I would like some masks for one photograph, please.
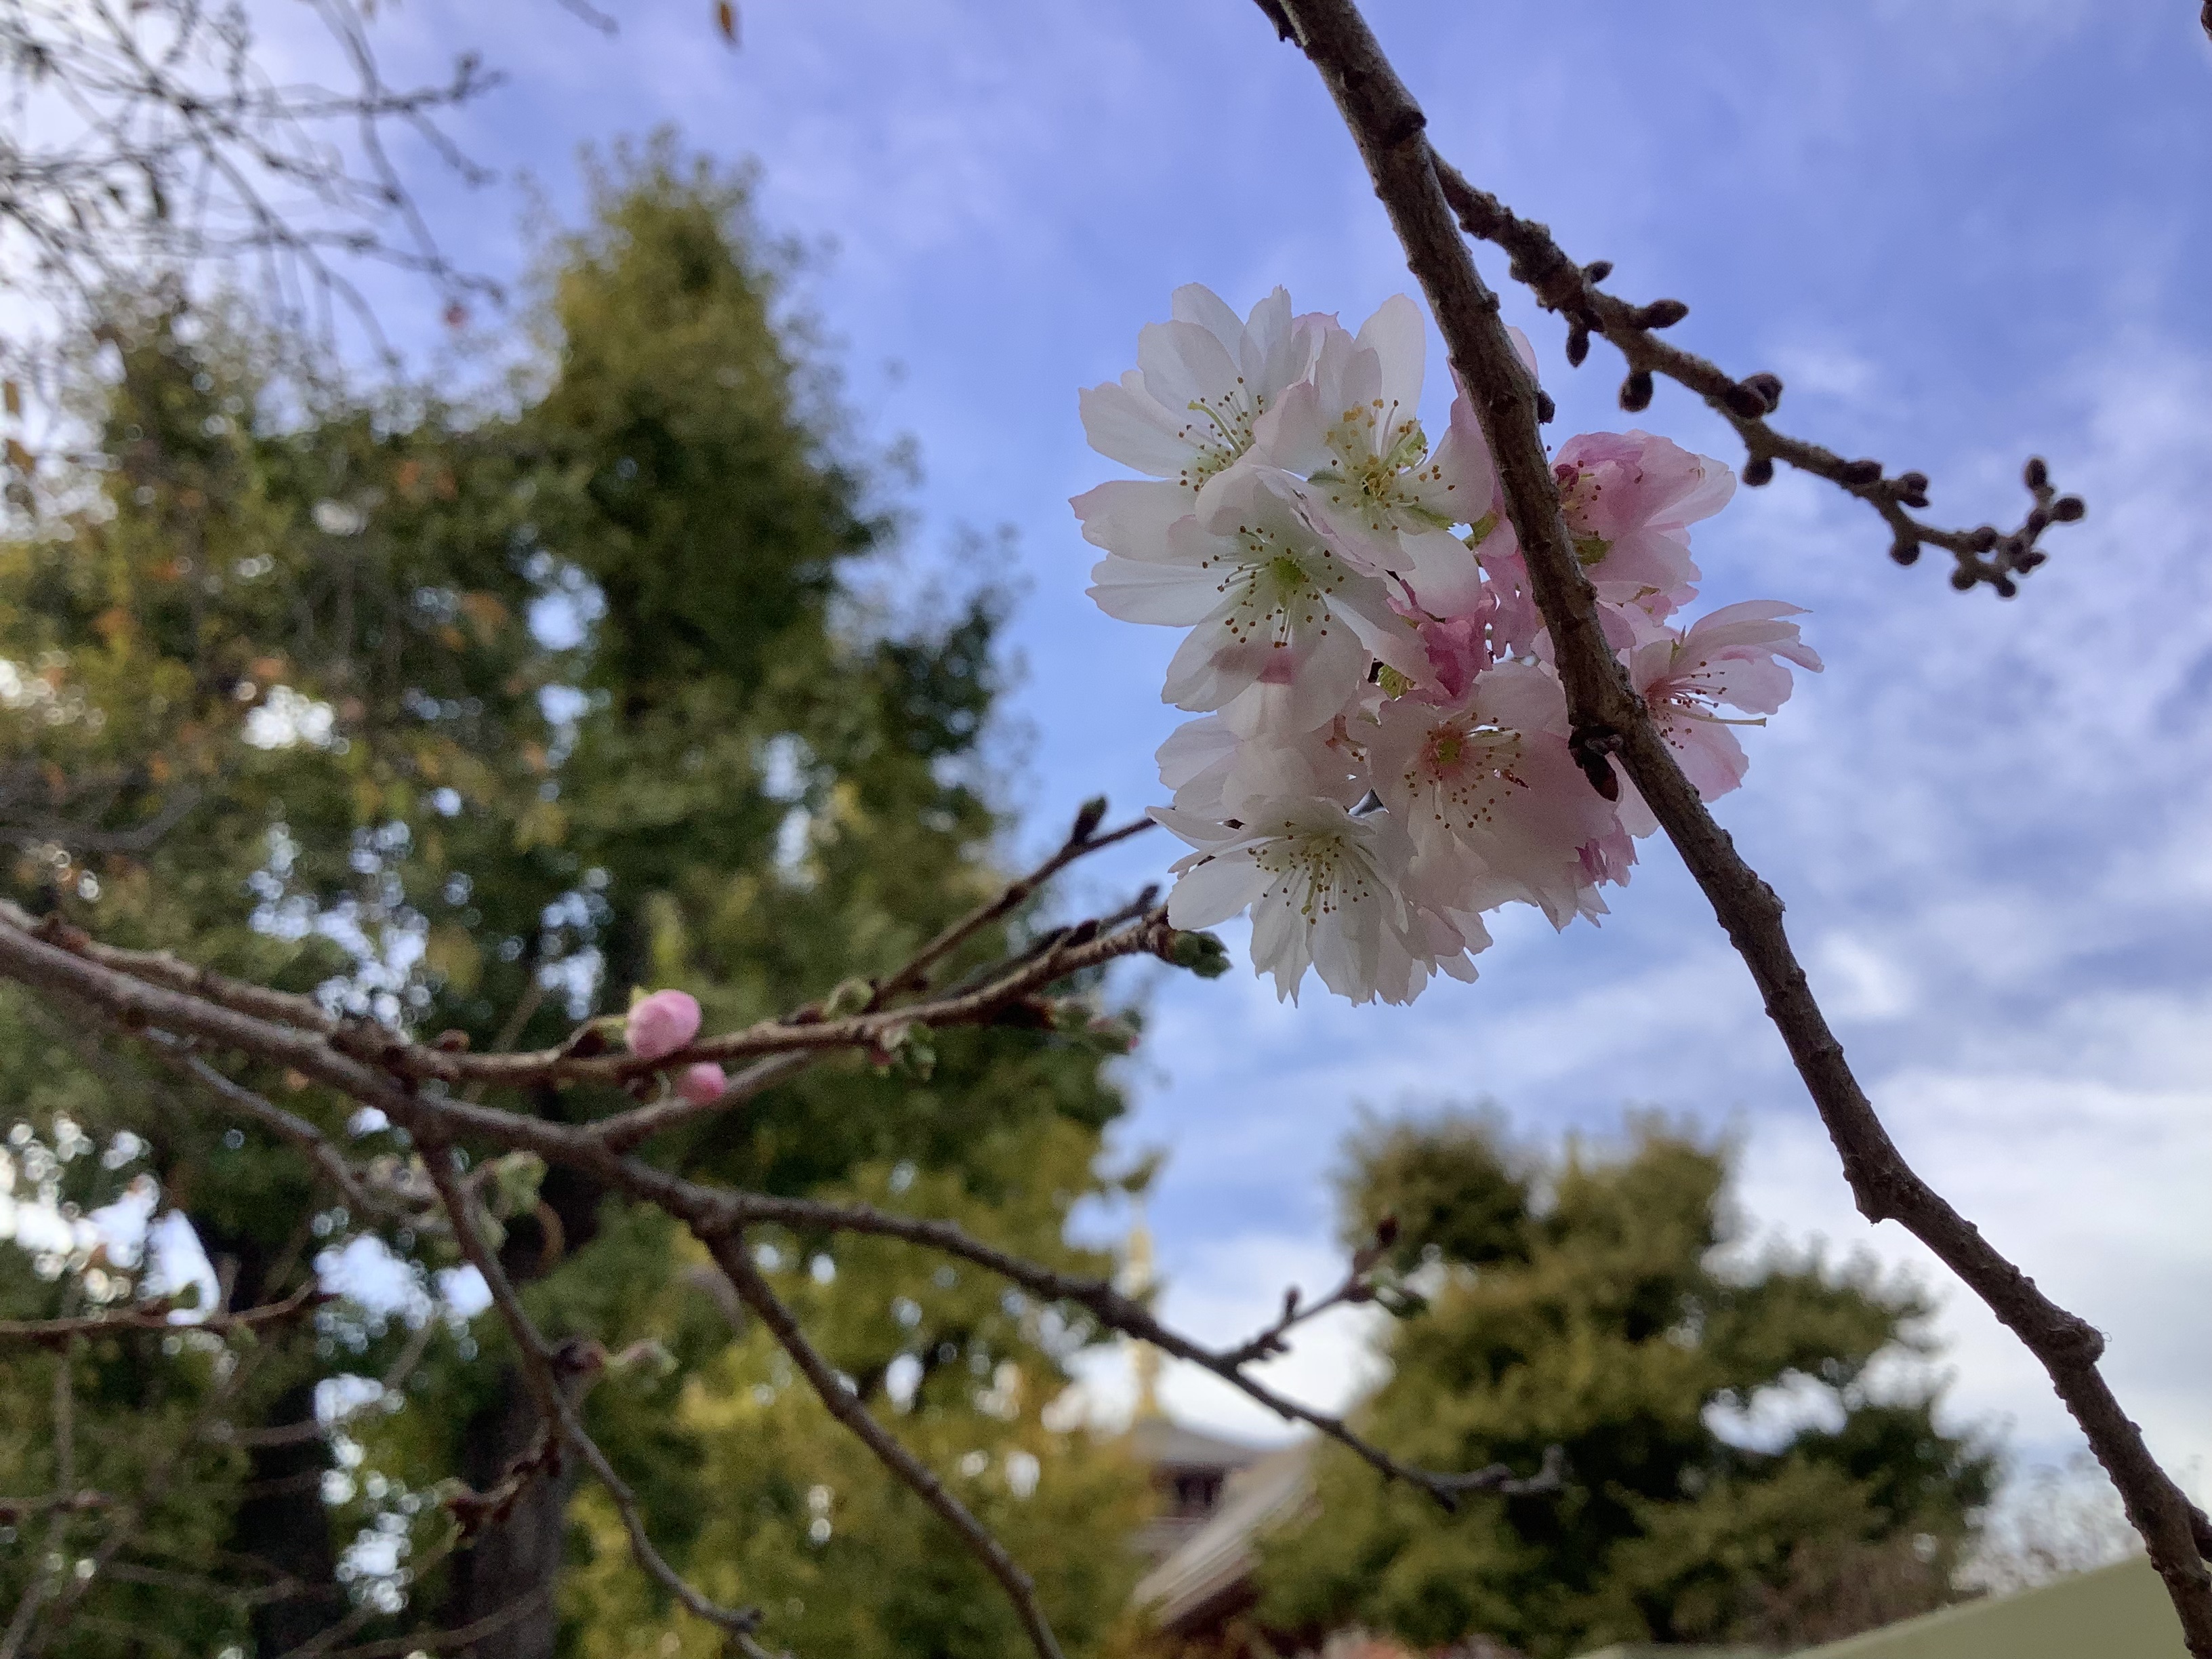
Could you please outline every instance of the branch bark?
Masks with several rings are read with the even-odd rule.
[[[1498,306],[1462,239],[1425,131],[1425,119],[1352,0],[1262,0],[1320,72],[1358,148],[1489,440],[1538,605],[1554,642],[1578,750],[1615,753],[1687,865],[1757,985],[1840,1158],[1857,1207],[1870,1221],[1897,1220],[1935,1252],[2034,1353],[2115,1485],[2175,1605],[2192,1656],[2212,1659],[2212,1577],[2203,1563],[2202,1518],[2155,1460],[2096,1367],[2104,1340],[2085,1320],[2057,1306],[1907,1164],[1850,1070],[1788,940],[1780,900],[1743,860],[1687,781],[1600,630],[1595,597],[1576,557],[1539,428],[1538,389],[1515,355]]]

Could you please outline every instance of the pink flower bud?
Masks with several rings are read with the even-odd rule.
[[[721,1066],[711,1062],[699,1062],[685,1067],[676,1083],[676,1092],[684,1100],[696,1105],[708,1106],[719,1099],[727,1088],[728,1079]]]
[[[654,1060],[681,1049],[695,1039],[702,1024],[702,1011],[698,1001],[689,994],[676,990],[659,990],[639,1000],[629,1011],[626,1024],[626,1042],[633,1054],[644,1060]]]

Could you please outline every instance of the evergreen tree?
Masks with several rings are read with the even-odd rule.
[[[1567,1455],[1565,1489],[1538,1497],[1474,1496],[1453,1516],[1329,1448],[1319,1455],[1313,1516],[1267,1542],[1261,1614],[1269,1625],[1299,1631],[1360,1622],[1430,1648],[1481,1635],[1546,1659],[1620,1641],[1765,1642],[1783,1646],[1823,1639],[1939,1604],[1995,1471],[1988,1452],[1935,1426],[1935,1394],[1884,1391],[1869,1382],[1876,1358],[1911,1350],[1927,1308],[1917,1295],[1859,1268],[1731,1250],[1725,1148],[1644,1120],[1609,1154],[1573,1143],[1552,1159],[1513,1146],[1492,1119],[1455,1115],[1429,1121],[1372,1122],[1352,1141],[1341,1189],[1347,1239],[1366,1242],[1386,1215],[1398,1223],[1382,1298],[1402,1316],[1382,1340],[1390,1377],[1357,1412],[1358,1425],[1394,1454],[1425,1468],[1532,1467],[1553,1443]],[[1765,1436],[1723,1435],[1716,1420],[1786,1398],[1791,1425]]]
[[[719,1027],[776,1012],[890,967],[989,890],[999,816],[979,781],[998,608],[987,592],[945,623],[868,618],[854,576],[890,533],[816,363],[778,319],[787,270],[750,220],[746,180],[684,167],[660,144],[604,173],[592,225],[555,251],[545,292],[544,365],[504,412],[316,391],[274,416],[250,336],[161,311],[118,323],[100,456],[0,551],[0,629],[16,901],[128,945],[160,946],[477,1047],[548,1044],[642,986],[691,989]],[[475,1646],[480,1655],[551,1653],[562,1606],[584,1649],[672,1614],[626,1561],[603,1504],[577,1501],[579,1589],[561,1592],[569,1484],[547,1485],[457,1549],[441,1481],[491,1486],[535,1419],[497,1334],[443,1317],[429,1288],[452,1254],[409,1210],[404,1137],[356,1122],[349,1151],[386,1157],[392,1214],[349,1213],[281,1137],[211,1127],[205,1079],[84,1043],[11,991],[0,1012],[0,1065],[33,1151],[88,1208],[141,1171],[208,1244],[237,1310],[282,1304],[325,1250],[384,1263],[385,1305],[337,1304],[266,1328],[250,1377],[222,1375],[191,1338],[148,1332],[11,1370],[0,1385],[0,1491],[51,1491],[54,1370],[69,1365],[78,1448],[99,1448],[99,1489],[126,1498],[162,1486],[57,1651],[101,1655],[154,1623],[195,1650],[236,1640],[271,1656],[346,1621],[346,1641],[448,1627],[529,1604]],[[856,1469],[837,1428],[725,1311],[665,1218],[634,1214],[575,1174],[511,1158],[487,1173],[507,1267],[548,1334],[625,1355],[586,1401],[594,1432],[638,1487],[657,1538],[699,1578],[770,1600],[771,1632],[831,1613],[904,1651],[1012,1651],[1018,1634],[955,1540]],[[1073,1269],[1104,1264],[1061,1240],[1120,1104],[1095,1045],[1042,1030],[944,1033],[929,1071],[831,1062],[646,1154],[689,1173],[772,1190],[939,1203],[980,1233]],[[1119,1521],[1138,1489],[1114,1458],[1039,1421],[1090,1332],[879,1245],[763,1237],[756,1243],[839,1367],[951,1479],[984,1456],[1014,1540],[1080,1514],[1112,1534],[1039,1571],[1041,1594],[1070,1634],[1097,1633],[1127,1598]],[[52,1315],[102,1268],[70,1250],[0,1258],[10,1310]],[[348,1109],[298,1079],[244,1071],[236,1079],[342,1139]],[[573,1121],[629,1106],[620,1093],[577,1087],[507,1103]],[[64,1544],[89,1550],[108,1530],[94,1513],[65,1518]],[[929,1571],[902,1584],[880,1571],[893,1540]],[[374,1404],[318,1432],[318,1395]],[[810,1492],[843,1493],[824,1548]],[[15,1551],[0,1572],[20,1589],[39,1569]]]

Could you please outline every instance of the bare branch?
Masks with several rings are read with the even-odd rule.
[[[42,1346],[63,1346],[77,1339],[128,1330],[174,1334],[185,1330],[199,1330],[221,1334],[281,1325],[334,1298],[309,1279],[282,1301],[240,1312],[219,1311],[196,1322],[179,1322],[173,1318],[176,1305],[165,1298],[104,1314],[41,1321],[0,1321],[0,1340],[22,1340]]]
[[[1553,1482],[1540,1474],[1528,1485],[1503,1469],[1469,1474],[1430,1472],[1403,1464],[1355,1433],[1340,1419],[1282,1396],[1247,1374],[1239,1362],[1168,1331],[1142,1306],[1102,1281],[1073,1278],[981,1244],[952,1226],[872,1210],[756,1194],[732,1194],[697,1185],[623,1154],[595,1126],[576,1127],[455,1099],[418,1094],[321,1039],[144,981],[15,928],[0,924],[0,974],[78,998],[128,1030],[159,1025],[285,1064],[386,1113],[426,1143],[468,1134],[582,1170],[635,1197],[708,1231],[762,1219],[794,1226],[825,1226],[900,1237],[970,1259],[1042,1296],[1084,1305],[1109,1325],[1208,1368],[1286,1420],[1304,1422],[1342,1443],[1384,1474],[1416,1484],[1448,1505],[1474,1485],[1503,1491],[1538,1490]],[[1125,937],[1115,933],[1048,951],[1009,980],[1048,983],[1072,957],[1080,960]],[[1153,911],[1124,932],[1149,939],[1147,947],[1164,956],[1172,947],[1173,930]],[[628,1115],[606,1125],[635,1121]]]
[[[704,1192],[677,1196],[668,1206],[706,1235],[723,1227],[769,1221],[797,1230],[842,1231],[896,1238],[973,1262],[1049,1302],[1065,1302],[1084,1308],[1103,1324],[1207,1370],[1287,1421],[1303,1423],[1344,1445],[1382,1474],[1421,1488],[1449,1510],[1455,1508],[1459,1495],[1480,1489],[1516,1495],[1557,1489],[1565,1468],[1552,1449],[1538,1474],[1522,1478],[1503,1464],[1473,1472],[1434,1472],[1402,1462],[1359,1435],[1340,1416],[1304,1405],[1249,1375],[1252,1343],[1226,1352],[1211,1349],[1162,1324],[1144,1304],[1121,1292],[1110,1281],[1067,1274],[976,1240],[951,1222],[906,1216],[868,1206],[763,1194]]]
[[[720,1607],[691,1586],[662,1556],[644,1527],[634,1491],[623,1481],[588,1432],[555,1373],[553,1356],[527,1315],[498,1260],[476,1224],[471,1198],[454,1173],[449,1147],[436,1143],[425,1146],[425,1163],[447,1211],[454,1237],[465,1258],[480,1272],[518,1350],[527,1383],[546,1419],[583,1459],[617,1507],[637,1564],[691,1613],[721,1630],[751,1659],[769,1659],[768,1650],[753,1638],[763,1616],[757,1608],[729,1609]]]
[[[779,1300],[749,1259],[741,1231],[712,1228],[698,1234],[742,1299],[762,1321],[805,1376],[830,1413],[853,1432],[882,1463],[959,1535],[1003,1588],[1040,1659],[1063,1659],[1060,1649],[1036,1598],[1033,1581],[994,1535],[946,1488],[941,1480],[874,1419],[847,1383],[811,1345],[789,1309]]]
[[[1563,313],[1571,324],[1566,351],[1571,363],[1582,362],[1591,332],[1601,334],[1621,350],[1631,372],[1622,391],[1622,407],[1634,410],[1649,403],[1652,374],[1663,374],[1697,392],[1738,432],[1748,452],[1743,480],[1755,488],[1771,481],[1776,459],[1827,480],[1875,508],[1892,532],[1891,556],[1901,565],[1912,565],[1929,544],[1953,554],[1953,585],[1963,591],[1985,584],[2007,599],[2016,593],[2015,580],[2045,562],[2039,540],[2051,524],[2078,521],[2086,512],[2080,498],[2057,495],[2042,461],[2030,460],[2024,477],[2033,503],[2022,523],[2008,532],[1989,524],[1970,529],[1945,529],[1913,518],[1906,509],[1927,506],[1928,479],[1916,471],[1888,476],[1879,460],[1848,458],[1778,430],[1765,418],[1778,407],[1784,388],[1779,377],[1765,371],[1738,380],[1709,361],[1673,345],[1657,333],[1686,317],[1689,307],[1672,299],[1636,306],[1605,292],[1599,284],[1612,269],[1607,261],[1579,266],[1558,247],[1546,226],[1522,219],[1431,153],[1437,178],[1463,230],[1504,248],[1512,257],[1510,272],[1547,309]],[[1539,391],[1540,411],[1547,419],[1548,399]]]
[[[1754,979],[1838,1151],[1859,1210],[1870,1220],[1897,1219],[1944,1261],[2037,1356],[2124,1498],[2175,1604],[2192,1655],[2212,1659],[2212,1578],[2200,1556],[2191,1504],[2155,1461],[2095,1366],[2104,1340],[2087,1322],[2057,1305],[1907,1165],[1851,1073],[1787,939],[1779,899],[1744,861],[1688,783],[1600,630],[1595,595],[1575,554],[1540,435],[1536,387],[1516,358],[1498,308],[1462,237],[1424,129],[1426,121],[1351,0],[1281,0],[1271,9],[1318,70],[1351,131],[1433,313],[1489,442],[1565,686],[1577,750],[1591,757],[1615,753],[1686,863]]]
[[[933,966],[982,930],[1014,912],[1054,876],[1077,860],[1123,842],[1153,827],[1151,818],[1139,818],[1102,835],[1095,832],[1108,805],[1103,796],[1084,805],[1062,846],[1036,867],[1008,885],[1000,894],[942,931],[897,970],[878,984],[868,1006],[881,1008],[899,994],[926,988]]]

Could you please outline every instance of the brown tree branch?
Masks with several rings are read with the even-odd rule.
[[[1351,0],[1283,0],[1271,8],[1322,75],[1358,147],[1490,442],[1540,610],[1553,640],[1578,750],[1589,756],[1614,752],[1679,850],[1752,975],[1837,1149],[1858,1208],[1871,1221],[1898,1219],[1960,1277],[2039,1359],[2122,1497],[2176,1607],[2192,1655],[2212,1659],[2212,1577],[2204,1566],[2193,1507],[2156,1462],[2095,1366],[2104,1340],[2086,1321],[2058,1307],[1909,1167],[1851,1073],[1785,936],[1779,899],[1745,862],[1690,786],[1601,633],[1595,595],[1575,556],[1540,434],[1536,387],[1516,356],[1498,308],[1461,235],[1425,132],[1425,119]]]
[[[1102,835],[1096,832],[1108,805],[1103,795],[1084,805],[1061,847],[1030,872],[1006,885],[1000,894],[944,929],[903,965],[875,986],[869,1006],[878,1009],[906,992],[925,988],[934,965],[982,930],[1014,912],[1063,868],[1079,859],[1116,844],[1153,827],[1151,818],[1139,818]]]
[[[971,1260],[1044,1297],[1081,1304],[1110,1326],[1212,1370],[1285,1419],[1305,1423],[1343,1443],[1384,1474],[1417,1485],[1449,1506],[1466,1490],[1535,1491],[1558,1484],[1555,1469],[1524,1479],[1503,1467],[1466,1474],[1427,1471],[1401,1463],[1355,1433],[1340,1419],[1282,1396],[1244,1372],[1233,1353],[1218,1353],[1165,1328],[1145,1308],[1103,1281],[1073,1278],[980,1243],[951,1225],[870,1209],[757,1194],[734,1194],[695,1184],[623,1154],[592,1126],[568,1126],[445,1097],[417,1093],[319,1038],[142,981],[81,954],[0,924],[0,975],[74,998],[128,1031],[156,1026],[300,1069],[310,1078],[382,1111],[426,1143],[474,1137],[506,1149],[527,1150],[592,1175],[629,1195],[708,1231],[763,1220],[798,1227],[819,1226],[898,1237]],[[1148,947],[1166,954],[1173,932],[1152,913],[1134,926],[1170,938]]]
[[[1012,1605],[1039,1659],[1063,1659],[1062,1652],[1036,1597],[1033,1580],[994,1535],[947,1489],[941,1480],[879,1424],[807,1338],[792,1312],[775,1294],[750,1260],[740,1230],[712,1227],[697,1233],[743,1301],[757,1316],[807,1379],[826,1409],[963,1540],[998,1582]]]
[[[1612,269],[1607,261],[1578,265],[1558,246],[1547,226],[1519,217],[1492,194],[1477,188],[1431,149],[1435,174],[1462,230],[1501,246],[1511,256],[1510,275],[1528,288],[1540,305],[1569,319],[1568,360],[1579,366],[1592,333],[1600,333],[1620,350],[1631,370],[1621,392],[1622,407],[1633,412],[1649,404],[1652,374],[1662,374],[1696,392],[1737,431],[1747,451],[1743,481],[1755,488],[1771,481],[1776,459],[1828,481],[1875,508],[1892,532],[1891,556],[1901,565],[1915,564],[1923,546],[1933,545],[1954,556],[1953,585],[1963,591],[1987,584],[2002,598],[2016,594],[2016,579],[2045,562],[2038,541],[2051,524],[2078,521],[2086,511],[2078,497],[2057,495],[2041,460],[2030,460],[2024,478],[2033,502],[2021,524],[2008,532],[1989,524],[1969,529],[1948,529],[1913,518],[1907,507],[1925,507],[1928,479],[1915,471],[1891,477],[1877,459],[1844,458],[1820,446],[1782,432],[1767,422],[1784,393],[1780,377],[1763,372],[1739,380],[1708,360],[1674,346],[1657,333],[1686,317],[1689,307],[1671,299],[1637,306],[1605,292],[1599,284]],[[1540,389],[1540,414],[1549,407]]]
[[[1565,1468],[1558,1448],[1551,1448],[1539,1473],[1524,1478],[1503,1464],[1468,1472],[1435,1472],[1401,1462],[1353,1431],[1342,1418],[1283,1395],[1245,1371],[1256,1355],[1250,1342],[1231,1350],[1212,1350],[1164,1325],[1144,1304],[1121,1292],[1110,1281],[1067,1274],[976,1240],[951,1222],[907,1216],[865,1206],[763,1194],[704,1192],[699,1197],[680,1196],[672,1206],[704,1235],[733,1225],[770,1222],[799,1231],[846,1231],[895,1238],[972,1262],[1049,1302],[1066,1302],[1083,1308],[1106,1326],[1207,1370],[1286,1421],[1305,1424],[1347,1448],[1385,1476],[1420,1488],[1449,1510],[1464,1493],[1486,1490],[1516,1496],[1555,1489],[1561,1484]]]
[[[588,1432],[556,1374],[552,1353],[530,1319],[505,1272],[476,1224],[471,1199],[453,1170],[450,1148],[440,1141],[424,1146],[424,1162],[447,1210],[455,1239],[464,1256],[482,1275],[521,1358],[525,1377],[549,1425],[579,1454],[615,1504],[636,1563],[690,1613],[720,1629],[750,1659],[769,1659],[769,1651],[753,1638],[763,1617],[758,1608],[726,1609],[702,1595],[678,1573],[653,1544],[640,1515],[636,1497]]]
[[[498,1086],[586,1082],[617,1085],[693,1063],[835,1049],[881,1050],[902,1026],[982,1025],[1057,980],[1133,955],[1151,954],[1172,961],[1178,935],[1159,908],[1109,928],[1090,921],[1064,930],[1050,945],[971,987],[901,1006],[832,1019],[809,1017],[809,1010],[698,1042],[680,1051],[652,1059],[592,1052],[574,1039],[559,1048],[515,1054],[472,1054],[425,1044],[372,1021],[332,1019],[310,999],[270,991],[191,967],[163,954],[118,951],[55,919],[36,921],[0,901],[0,970],[90,1000],[134,1030],[158,1024],[175,1033],[276,1057],[271,1049],[237,1039],[248,1032],[264,1041],[273,1024],[289,1028],[283,1062],[327,1082],[325,1060],[335,1056],[372,1067],[383,1077],[459,1084],[480,1080]],[[90,974],[62,965],[64,957],[102,971]],[[369,1104],[356,1085],[333,1084]]]
[[[43,1346],[64,1346],[76,1339],[127,1330],[176,1334],[191,1329],[222,1334],[285,1323],[333,1298],[310,1279],[282,1301],[239,1312],[217,1312],[195,1322],[179,1322],[173,1320],[173,1306],[164,1300],[104,1314],[41,1321],[0,1321],[0,1340],[24,1340]]]

